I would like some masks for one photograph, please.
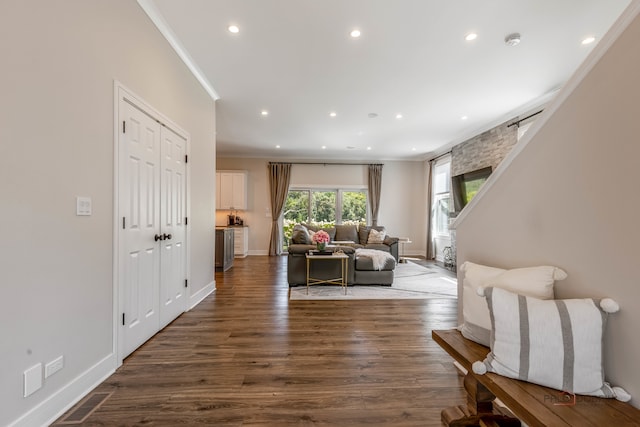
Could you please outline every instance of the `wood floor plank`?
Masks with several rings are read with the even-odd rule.
[[[286,257],[249,257],[235,260],[231,270],[216,273],[216,291],[191,311],[185,313],[128,357],[121,368],[95,390],[113,394],[83,422],[83,426],[252,426],[440,426],[440,411],[446,407],[464,403],[466,398],[461,379],[452,364],[452,359],[431,339],[431,330],[456,327],[457,303],[454,299],[409,300],[311,301],[289,301],[289,289],[286,280]]]

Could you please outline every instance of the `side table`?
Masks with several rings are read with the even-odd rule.
[[[409,238],[403,237],[405,238],[400,238],[399,237],[398,242],[400,245],[400,250],[399,263],[407,263],[407,259],[404,256],[405,245],[407,244],[411,244],[412,242]]]
[[[346,296],[347,290],[348,268],[348,261],[349,257],[345,254],[334,253],[331,255],[316,255],[306,254],[306,273],[307,295],[309,290],[310,285],[326,283],[329,284],[337,284],[344,288],[344,292]],[[310,277],[310,264],[317,261],[340,261],[341,267],[341,277],[330,279],[319,279]]]

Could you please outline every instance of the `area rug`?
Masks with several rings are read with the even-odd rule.
[[[290,300],[306,300],[381,299],[410,299],[457,298],[457,281],[437,269],[427,268],[408,261],[408,263],[397,264],[394,276],[394,282],[392,286],[382,286],[362,285],[348,286],[346,296],[342,287],[335,285],[315,285],[310,287],[308,296],[306,285],[290,288]]]

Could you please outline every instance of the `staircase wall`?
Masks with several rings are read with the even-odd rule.
[[[568,273],[569,278],[557,284],[556,296],[560,298],[581,297],[612,297],[620,303],[621,311],[609,317],[605,340],[605,367],[608,381],[627,389],[634,397],[632,404],[638,408],[640,402],[640,340],[637,329],[640,321],[640,189],[640,50],[637,44],[640,39],[639,3],[634,1],[627,11],[547,109],[455,222],[459,266],[466,260],[506,268],[547,264],[559,266]]]

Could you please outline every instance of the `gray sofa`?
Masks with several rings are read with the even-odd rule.
[[[340,225],[324,230],[329,233],[331,240],[327,250],[331,251],[342,250],[349,258],[347,263],[348,267],[348,275],[347,280],[348,284],[368,284],[391,285],[393,281],[393,276],[396,263],[398,259],[398,239],[394,237],[385,237],[382,243],[368,243],[368,236],[372,227],[362,227],[358,228],[354,225]],[[302,227],[316,231],[320,228],[306,225],[297,226],[294,229],[288,251],[288,282],[290,286],[306,285],[306,253],[316,248],[305,235]],[[356,260],[355,253],[356,248],[376,249],[390,253],[395,261],[388,261],[381,270],[374,270],[370,259],[362,257]],[[340,277],[340,264],[336,262],[315,262],[310,265],[310,276],[319,279],[327,279]],[[373,227],[379,231],[385,227]],[[334,240],[340,243],[333,244]]]

